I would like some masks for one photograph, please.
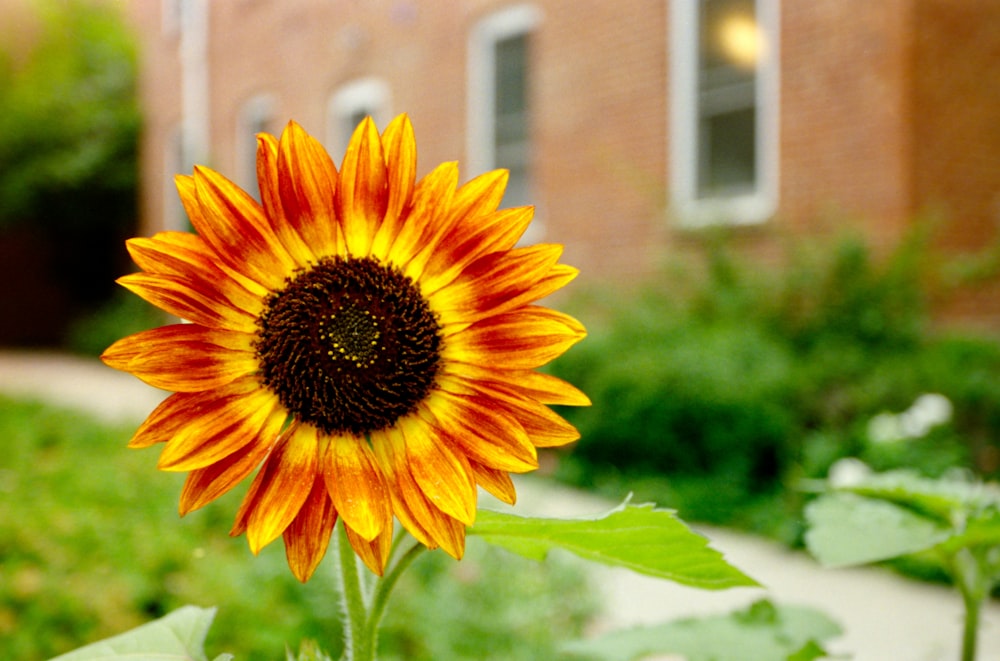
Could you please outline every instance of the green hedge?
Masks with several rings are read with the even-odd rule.
[[[575,311],[590,327],[591,337],[554,364],[553,370],[591,395],[594,407],[562,411],[583,433],[580,442],[559,462],[561,479],[621,495],[629,491],[680,509],[685,518],[750,527],[795,538],[802,478],[823,477],[837,458],[859,456],[882,470],[906,465],[933,476],[957,465],[996,477],[1000,472],[1000,346],[994,338],[939,334],[929,324],[925,303],[924,245],[917,236],[882,261],[874,259],[863,242],[848,237],[827,252],[798,253],[785,269],[759,270],[733,256],[726,242],[709,244],[703,266],[682,271],[706,273],[697,284],[665,278],[633,298],[593,295]],[[896,443],[873,443],[868,432],[869,421],[881,412],[903,412],[923,393],[943,393],[954,406],[954,418],[922,438]]]

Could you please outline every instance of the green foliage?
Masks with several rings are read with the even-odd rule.
[[[128,450],[125,446],[135,426],[108,428],[83,415],[38,404],[0,398],[0,435],[5,441],[0,460],[0,490],[6,503],[0,513],[0,659],[48,658],[135,627],[188,604],[221,608],[207,639],[208,649],[230,652],[243,661],[280,658],[286,646],[296,647],[302,639],[320,640],[330,653],[339,653],[340,605],[327,564],[304,586],[290,575],[280,543],[269,545],[254,559],[242,538],[227,537],[242,488],[180,520],[176,508],[183,476],[156,471],[157,452]],[[543,655],[479,657],[472,649],[479,639],[466,634],[488,621],[492,632],[481,644],[502,649],[531,646],[551,650],[557,640],[578,636],[594,607],[579,571],[571,567],[557,569],[504,553],[493,554],[471,544],[465,560],[459,564],[438,553],[426,553],[403,579],[387,617],[391,629],[383,634],[383,648],[402,658],[547,658]],[[406,652],[433,619],[439,645],[465,651],[409,656]],[[421,580],[420,587],[406,582],[410,578]],[[509,581],[512,574],[525,580]]]
[[[647,626],[609,633],[593,640],[577,641],[564,646],[564,650],[576,658],[600,659],[604,661],[636,661],[655,654],[679,654],[689,661],[809,661],[827,657],[821,642],[841,634],[839,626],[822,613],[806,607],[776,606],[765,600],[753,604],[746,609],[726,615],[684,619],[659,625]]]
[[[823,563],[830,566],[850,566],[891,559],[921,551],[935,555],[962,596],[966,611],[963,635],[962,661],[971,661],[975,655],[981,604],[1000,583],[1000,486],[959,477],[928,479],[906,470],[886,473],[862,475],[846,484],[834,485],[805,509],[810,528],[806,536],[807,548]]]
[[[469,532],[491,543],[526,557],[542,561],[552,549],[562,549],[588,560],[611,566],[624,567],[642,574],[668,579],[683,584],[704,589],[719,589],[741,586],[756,586],[756,582],[726,562],[718,551],[709,548],[707,539],[691,530],[670,511],[656,509],[651,505],[631,505],[626,503],[599,518],[559,519],[532,518],[484,510],[479,512],[476,525]]]
[[[136,179],[136,142],[140,117],[135,98],[136,48],[119,11],[112,3],[72,2],[37,2],[42,23],[41,35],[28,56],[15,58],[13,53],[0,53],[0,226],[31,220],[61,229],[117,226],[130,219]]]
[[[559,478],[620,497],[627,493],[675,507],[685,519],[748,527],[796,542],[802,532],[797,520],[803,500],[793,487],[802,478],[825,476],[832,463],[845,456],[860,456],[882,471],[906,465],[932,477],[958,465],[972,468],[985,475],[1000,475],[1000,379],[1000,345],[994,339],[936,333],[929,324],[925,303],[928,234],[921,227],[891,254],[877,260],[861,241],[850,237],[823,248],[795,245],[782,266],[758,267],[734,257],[727,241],[707,241],[701,264],[692,263],[631,299],[596,295],[576,311],[591,331],[589,339],[555,363],[552,370],[589,394],[595,406],[561,411],[582,433],[581,441],[560,460]],[[923,393],[941,393],[954,405],[954,417],[922,436],[891,444],[873,443],[867,425],[879,413],[904,411]]]
[[[161,618],[109,639],[95,643],[58,657],[52,661],[82,661],[147,658],[205,661],[204,644],[215,613],[215,609],[205,609],[187,605]],[[232,655],[217,656],[215,661],[231,661]]]

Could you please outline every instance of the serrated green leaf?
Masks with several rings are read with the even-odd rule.
[[[574,656],[605,661],[633,661],[655,654],[679,654],[689,661],[811,661],[827,655],[820,643],[841,633],[840,627],[826,615],[814,609],[804,607],[784,606],[778,607],[765,600],[753,604],[746,609],[725,615],[683,619],[659,625],[641,627],[610,633],[593,640],[572,642],[564,646],[563,651]]]
[[[880,561],[928,549],[948,539],[951,531],[933,520],[891,502],[863,497],[852,493],[834,492],[820,497],[806,507],[806,516],[809,526],[805,539],[808,549],[822,564],[832,567],[842,567]]]
[[[666,579],[702,589],[721,589],[740,586],[757,586],[755,581],[725,561],[721,553],[709,547],[709,540],[690,530],[671,510],[654,509],[652,504],[638,505],[624,504],[600,518],[578,519],[554,519],[526,517],[480,509],[475,526],[468,531],[487,542],[532,559],[541,560],[554,548],[560,548],[586,559],[608,565],[628,568],[639,573]]]
[[[52,661],[169,661],[205,661],[204,642],[217,609],[185,606],[159,619],[114,637],[81,648],[58,657]],[[228,654],[217,659],[233,658]]]

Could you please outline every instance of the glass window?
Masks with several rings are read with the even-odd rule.
[[[742,223],[763,221],[773,213],[776,205],[777,149],[777,67],[776,42],[777,0],[673,0],[671,40],[672,67],[671,178],[675,205],[683,223],[719,222]]]
[[[537,203],[532,190],[531,99],[531,50],[532,34],[540,20],[540,12],[531,5],[516,5],[490,15],[478,22],[470,34],[469,51],[469,127],[468,158],[470,171],[475,174],[495,169],[507,169],[511,174],[501,206],[508,207]],[[540,225],[536,219],[531,227],[537,232]]]

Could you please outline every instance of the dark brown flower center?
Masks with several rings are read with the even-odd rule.
[[[284,288],[269,297],[258,322],[260,327],[255,346],[261,365],[261,378],[292,414],[329,434],[348,433],[360,435],[390,427],[401,417],[412,412],[433,386],[439,364],[440,326],[414,282],[400,271],[373,258],[333,257],[325,259],[290,278]]]

